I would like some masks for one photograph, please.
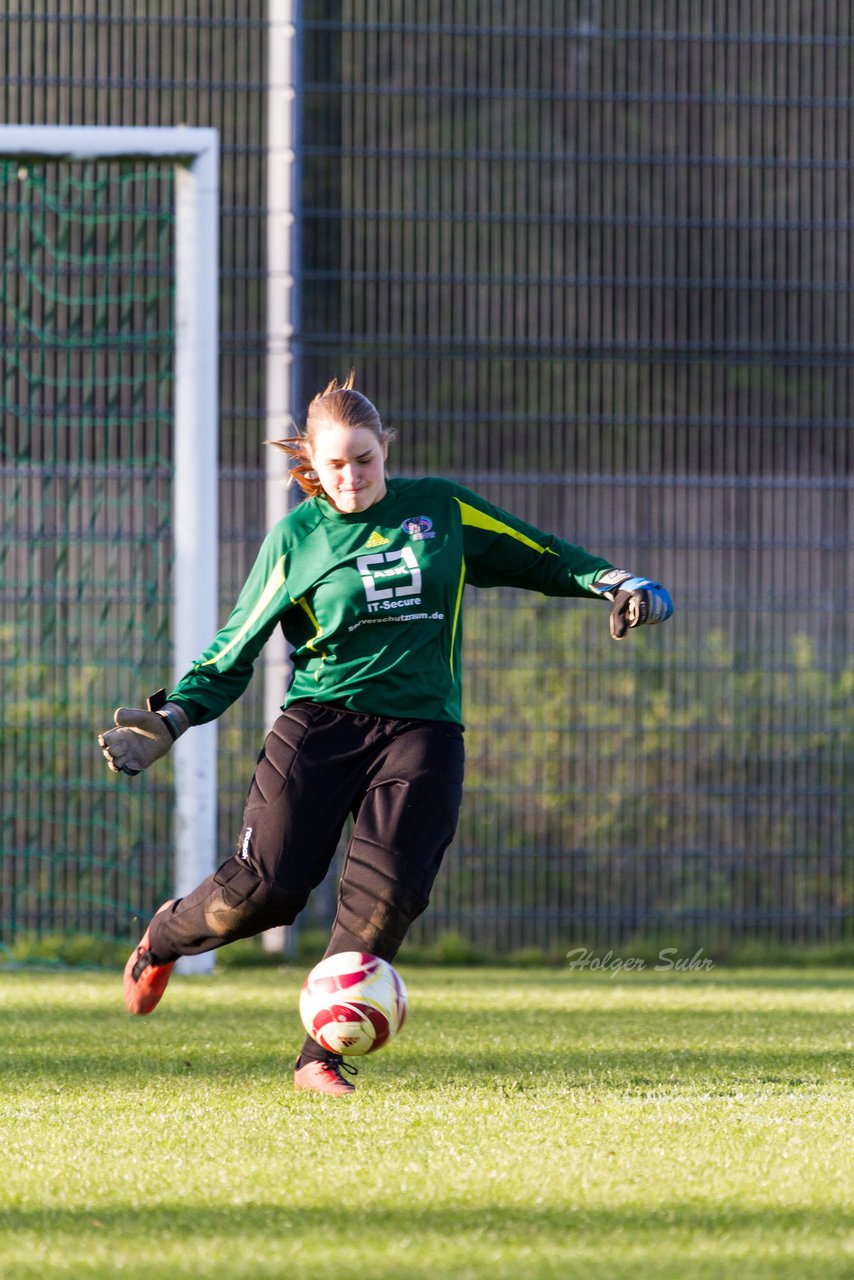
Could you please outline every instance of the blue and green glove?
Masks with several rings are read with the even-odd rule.
[[[610,629],[613,639],[623,638],[630,629],[642,625],[648,625],[665,621],[673,612],[672,600],[667,590],[660,584],[649,579],[637,577],[625,570],[611,568],[591,585],[591,590],[611,601]]]

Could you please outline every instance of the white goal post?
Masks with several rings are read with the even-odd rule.
[[[128,127],[0,126],[0,157],[22,160],[114,161],[136,159],[173,164],[175,172],[176,347],[175,352],[173,524],[174,538],[172,633],[175,678],[181,675],[211,640],[217,626],[218,488],[219,137],[215,129],[188,127]],[[211,724],[196,728],[177,742],[174,751],[176,797],[174,893],[182,897],[216,866],[216,727]],[[213,952],[181,960],[183,972],[205,972],[213,968]]]

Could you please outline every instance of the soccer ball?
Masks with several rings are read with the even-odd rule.
[[[348,951],[322,959],[309,973],[302,987],[299,1004],[301,1020],[308,1034],[325,1049],[342,1055],[359,1056],[373,1052],[383,1046],[403,1026],[407,1009],[407,993],[403,981],[391,964],[376,956],[367,953]]]

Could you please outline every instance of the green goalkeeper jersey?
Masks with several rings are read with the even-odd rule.
[[[215,719],[245,690],[262,647],[279,624],[292,648],[292,677],[284,705],[304,698],[381,716],[461,722],[462,599],[464,586],[515,586],[555,596],[594,596],[589,585],[611,567],[610,563],[506,513],[459,484],[437,478],[389,480],[386,497],[363,512],[341,514],[323,496],[304,500],[269,532],[228,621],[168,698],[183,707],[194,725]]]

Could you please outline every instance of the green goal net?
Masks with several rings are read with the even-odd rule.
[[[125,939],[168,891],[172,878],[172,770],[167,766],[133,781],[109,773],[95,741],[117,705],[158,686],[172,667],[169,614],[172,545],[175,181],[172,166],[152,162],[0,159],[2,266],[0,285],[3,361],[0,455],[0,655],[2,682],[0,873],[0,948],[13,955],[33,936],[74,933]]]

